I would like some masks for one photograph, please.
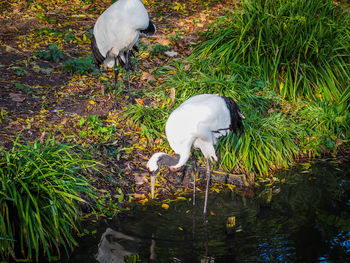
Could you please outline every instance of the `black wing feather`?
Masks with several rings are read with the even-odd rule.
[[[241,116],[240,115],[240,110],[238,105],[234,100],[234,99],[230,97],[226,97],[222,96],[222,97],[226,103],[227,106],[229,110],[231,119],[231,123],[229,129],[235,132],[238,131],[243,132],[244,128],[242,120],[243,120]]]
[[[95,65],[99,70],[101,64],[102,64],[105,59],[105,58],[100,52],[97,45],[96,40],[94,36],[92,36],[91,41],[91,49],[93,54]]]

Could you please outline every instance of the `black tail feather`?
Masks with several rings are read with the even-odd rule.
[[[234,100],[233,98],[229,97],[223,97],[222,95],[222,97],[225,101],[228,108],[230,112],[231,122],[229,129],[235,132],[238,131],[243,132],[244,130],[244,128],[242,120],[243,120],[241,116],[242,116],[238,105]]]
[[[96,68],[100,69],[100,65],[102,64],[105,59],[105,58],[100,52],[97,45],[96,40],[94,36],[92,36],[91,41],[91,48],[93,55]]]
[[[149,19],[149,24],[147,28],[143,30],[139,31],[143,34],[147,36],[151,36],[151,35],[155,34],[156,30],[156,27],[154,23],[150,20]]]

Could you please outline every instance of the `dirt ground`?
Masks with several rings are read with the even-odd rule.
[[[114,78],[112,70],[102,70],[102,77],[91,74],[74,74],[65,72],[62,68],[64,60],[56,62],[36,57],[34,53],[41,49],[47,49],[49,43],[55,43],[70,59],[91,55],[90,40],[86,37],[100,13],[109,6],[110,1],[93,1],[93,4],[85,4],[84,1],[75,0],[68,2],[62,0],[48,1],[0,1],[1,12],[0,17],[0,148],[9,149],[17,135],[22,134],[28,141],[43,140],[54,135],[57,141],[63,143],[74,143],[91,149],[92,156],[103,164],[103,173],[92,177],[92,182],[100,189],[110,192],[112,197],[116,192],[116,186],[121,186],[125,193],[133,193],[136,198],[144,199],[150,190],[145,165],[151,154],[149,147],[139,148],[131,148],[135,144],[142,145],[143,136],[139,135],[139,130],[122,118],[123,111],[117,110],[109,111],[113,104],[113,96],[110,88]],[[176,58],[185,57],[191,53],[191,43],[201,40],[198,33],[204,31],[215,18],[225,13],[225,8],[234,6],[233,1],[180,1],[176,2],[168,1],[144,1],[152,19],[157,27],[157,33],[150,38],[142,37],[141,41],[150,49],[157,44],[169,46],[171,51],[178,52]],[[152,99],[146,99],[142,97],[147,91],[160,85],[165,79],[152,76],[156,69],[170,64],[174,58],[158,53],[154,54],[150,52],[147,56],[137,55],[138,65],[136,73],[131,74],[132,90],[143,103],[152,105]],[[102,143],[96,138],[79,138],[79,120],[90,115],[97,115],[101,121],[108,121],[116,127],[113,141],[108,140]],[[189,184],[189,177],[182,182],[181,176],[167,174],[167,180],[160,178],[159,195],[187,191]],[[122,94],[119,99],[122,105],[128,103],[126,94]],[[72,41],[65,41],[67,34],[74,37]],[[122,150],[130,147],[130,151]]]

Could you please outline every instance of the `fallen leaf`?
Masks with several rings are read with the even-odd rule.
[[[190,64],[186,64],[184,67],[184,71],[188,71],[191,66]]]
[[[169,39],[161,38],[157,40],[156,43],[158,43],[164,46],[169,46],[171,43]]]
[[[135,98],[135,100],[139,105],[144,106],[145,105],[142,99],[138,98]]]
[[[143,205],[145,205],[148,201],[148,199],[146,198],[141,200],[140,200],[137,202]]]
[[[175,96],[175,88],[171,88],[170,92],[170,96],[172,108],[174,106]]]
[[[155,141],[156,146],[157,144],[161,144],[163,141],[163,139],[161,138],[156,138]]]
[[[141,80],[152,81],[156,81],[155,77],[151,74],[147,72],[143,72],[141,78]]]
[[[169,57],[176,57],[178,54],[178,52],[174,51],[167,51],[163,53]]]
[[[217,215],[213,212],[211,211],[210,211],[210,215],[215,216]]]
[[[44,138],[46,134],[46,133],[44,130],[39,139],[40,144],[41,143],[43,143]]]
[[[13,53],[11,52],[16,52],[14,53],[20,52],[18,50],[10,46],[6,45],[6,52]]]
[[[168,210],[169,206],[168,204],[162,204],[162,206],[161,207],[166,210]]]
[[[134,194],[134,198],[137,199],[145,199],[146,198],[145,194],[141,193],[143,194],[135,193]]]
[[[64,118],[61,122],[61,123],[59,124],[64,125],[67,123],[68,119],[66,118]]]
[[[134,177],[136,186],[137,185],[141,185],[147,182],[147,178],[146,180],[145,176],[136,175],[135,173]]]
[[[9,123],[9,126],[16,126],[20,125],[20,123],[17,119],[16,121],[13,121]]]
[[[227,220],[227,225],[226,223],[227,227],[234,227],[236,223],[235,216],[231,216],[233,217],[228,217]]]
[[[17,102],[23,102],[25,100],[25,96],[21,95],[23,94],[17,93],[10,93],[9,96],[10,96],[12,101]]]

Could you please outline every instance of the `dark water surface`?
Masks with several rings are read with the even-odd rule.
[[[97,231],[96,235],[88,235],[80,240],[80,244],[68,262],[85,262],[115,263],[124,262],[124,256],[130,254],[138,254],[139,262],[306,262],[350,262],[350,163],[339,164],[330,162],[320,161],[310,164],[300,165],[280,175],[281,182],[270,186],[265,186],[254,195],[247,193],[235,193],[229,192],[217,194],[212,193],[209,197],[207,225],[203,217],[203,200],[198,197],[195,208],[190,200],[183,200],[171,203],[168,210],[163,209],[159,203],[153,206],[136,206],[134,210],[119,216],[112,220],[99,222],[96,227]],[[225,226],[229,217],[235,218],[235,225],[232,229]]]

